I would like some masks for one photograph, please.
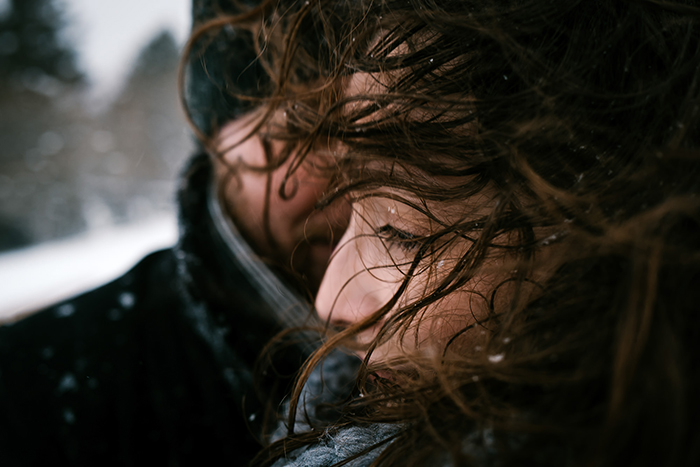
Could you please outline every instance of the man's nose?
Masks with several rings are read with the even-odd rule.
[[[391,281],[381,280],[381,265],[371,263],[372,257],[378,255],[367,254],[373,247],[372,242],[379,240],[371,236],[359,235],[355,224],[352,219],[350,225],[341,239],[331,259],[320,286],[316,300],[316,308],[320,318],[324,321],[339,326],[345,326],[356,323],[378,310],[389,301],[395,292],[397,285]],[[380,266],[378,270],[370,270],[374,266]]]

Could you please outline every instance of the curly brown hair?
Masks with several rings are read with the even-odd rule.
[[[391,380],[368,379],[382,364],[364,365],[357,382],[364,395],[345,402],[342,418],[326,428],[380,422],[401,423],[404,427],[375,461],[375,465],[426,465],[446,454],[453,465],[473,465],[480,460],[463,450],[469,433],[488,434],[499,465],[699,465],[700,435],[693,422],[700,418],[700,357],[694,344],[700,340],[700,60],[700,10],[694,1],[632,0],[270,0],[201,25],[191,37],[190,51],[228,25],[249,33],[256,52],[255,66],[265,71],[252,91],[229,86],[236,99],[265,109],[265,117],[254,130],[268,138],[287,142],[287,149],[271,159],[270,170],[293,158],[289,174],[312,152],[325,151],[335,158],[327,170],[335,181],[318,209],[339,197],[387,196],[387,187],[413,197],[396,197],[431,218],[439,227],[417,240],[420,244],[393,299],[367,319],[341,330],[326,329],[329,337],[300,374],[293,400],[313,367],[333,348],[351,344],[352,337],[376,325],[382,327],[369,351],[392,335],[412,333],[427,307],[465,288],[487,264],[502,264],[499,280],[483,296],[486,312],[454,334],[438,357],[410,357],[411,369]],[[468,245],[422,296],[407,301],[400,298],[411,280],[439,260],[449,244],[464,241]],[[288,451],[317,441],[318,432],[292,434],[262,451],[257,462],[267,466]],[[491,202],[449,223],[429,209],[430,203],[469,203],[483,195]],[[480,351],[464,345],[450,348],[457,338],[478,331]],[[346,90],[357,77],[372,83],[353,93]],[[543,276],[541,258],[547,258],[549,272]],[[281,111],[286,116],[282,125],[272,117]],[[293,426],[295,402],[288,419]]]

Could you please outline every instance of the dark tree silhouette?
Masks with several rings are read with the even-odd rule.
[[[64,16],[52,0],[8,0],[11,6],[0,19],[0,81],[28,74],[43,74],[64,82],[73,82],[80,79],[80,74],[76,68],[74,51],[60,39],[60,31],[64,23]]]

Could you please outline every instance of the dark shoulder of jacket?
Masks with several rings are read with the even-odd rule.
[[[183,316],[175,258],[172,250],[164,250],[150,255],[120,278],[95,290],[41,311],[13,324],[0,327],[0,465],[131,465],[194,464],[204,451],[214,460],[236,464],[248,460],[256,447],[242,420],[240,401],[233,401],[222,371],[211,360],[207,349]],[[224,438],[245,440],[250,448],[234,447]]]

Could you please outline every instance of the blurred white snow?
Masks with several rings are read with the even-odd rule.
[[[30,248],[0,254],[0,321],[32,312],[97,287],[119,277],[133,266],[148,253],[174,245],[177,238],[177,223],[174,215],[161,215],[143,222],[91,231],[68,239],[44,243]]]

